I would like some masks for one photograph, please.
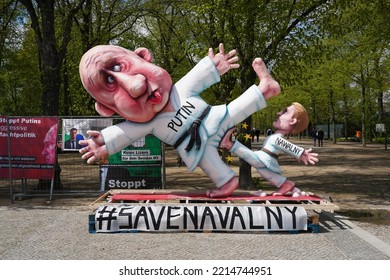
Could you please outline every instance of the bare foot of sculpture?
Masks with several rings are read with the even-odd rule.
[[[253,61],[252,66],[253,68],[260,80],[260,84],[258,86],[259,90],[263,93],[264,98],[267,100],[272,97],[279,95],[279,94],[281,90],[279,83],[272,77],[266,66],[264,62],[261,58],[257,58]]]
[[[234,177],[230,180],[224,185],[218,188],[207,190],[206,195],[211,198],[227,197],[233,193],[235,189],[237,189],[239,182],[237,178],[235,177]]]

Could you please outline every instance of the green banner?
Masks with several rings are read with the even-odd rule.
[[[147,136],[131,144],[131,145],[117,153],[109,157],[108,165],[101,165],[101,172],[100,176],[101,182],[101,190],[120,189],[149,189],[162,188],[162,154],[161,141],[153,135],[147,135]]]

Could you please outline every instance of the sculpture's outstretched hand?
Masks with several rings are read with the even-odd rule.
[[[312,149],[308,149],[304,151],[299,159],[299,161],[304,163],[306,165],[310,164],[314,165],[319,161],[317,153],[312,153]]]
[[[82,154],[82,159],[87,159],[87,163],[90,164],[94,162],[96,160],[100,161],[99,160],[107,157],[108,156],[108,152],[102,135],[99,131],[89,131],[88,129],[87,134],[88,134],[90,138],[86,140],[80,140],[79,143],[81,145],[85,145],[87,146],[82,148],[78,151]]]
[[[232,50],[226,54],[225,55],[224,46],[222,43],[219,46],[219,51],[220,52],[215,55],[213,49],[209,48],[208,56],[212,59],[220,75],[221,76],[230,70],[233,69],[239,68],[239,64],[236,63],[239,61],[236,50]]]

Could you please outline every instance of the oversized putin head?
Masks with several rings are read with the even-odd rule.
[[[86,52],[81,59],[79,67],[81,80],[85,88],[96,101],[95,108],[100,115],[105,116],[111,116],[116,113],[129,121],[143,123],[151,120],[167,105],[172,85],[172,79],[166,70],[152,63],[152,56],[149,50],[145,48],[138,48],[134,52],[118,46],[108,45],[99,45]]]

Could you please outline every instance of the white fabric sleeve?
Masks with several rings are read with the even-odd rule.
[[[101,132],[103,136],[107,151],[108,151],[109,155],[115,154],[125,148],[133,142],[145,136],[149,133],[148,130],[148,123],[140,124],[135,124],[131,122],[126,121],[117,125],[111,126],[104,129]]]
[[[196,66],[189,71],[185,76],[178,81],[175,85],[181,95],[185,93],[186,97],[193,96],[197,96],[205,90],[214,84],[220,81],[220,76],[218,71],[213,62],[209,57],[205,57],[195,65]]]

